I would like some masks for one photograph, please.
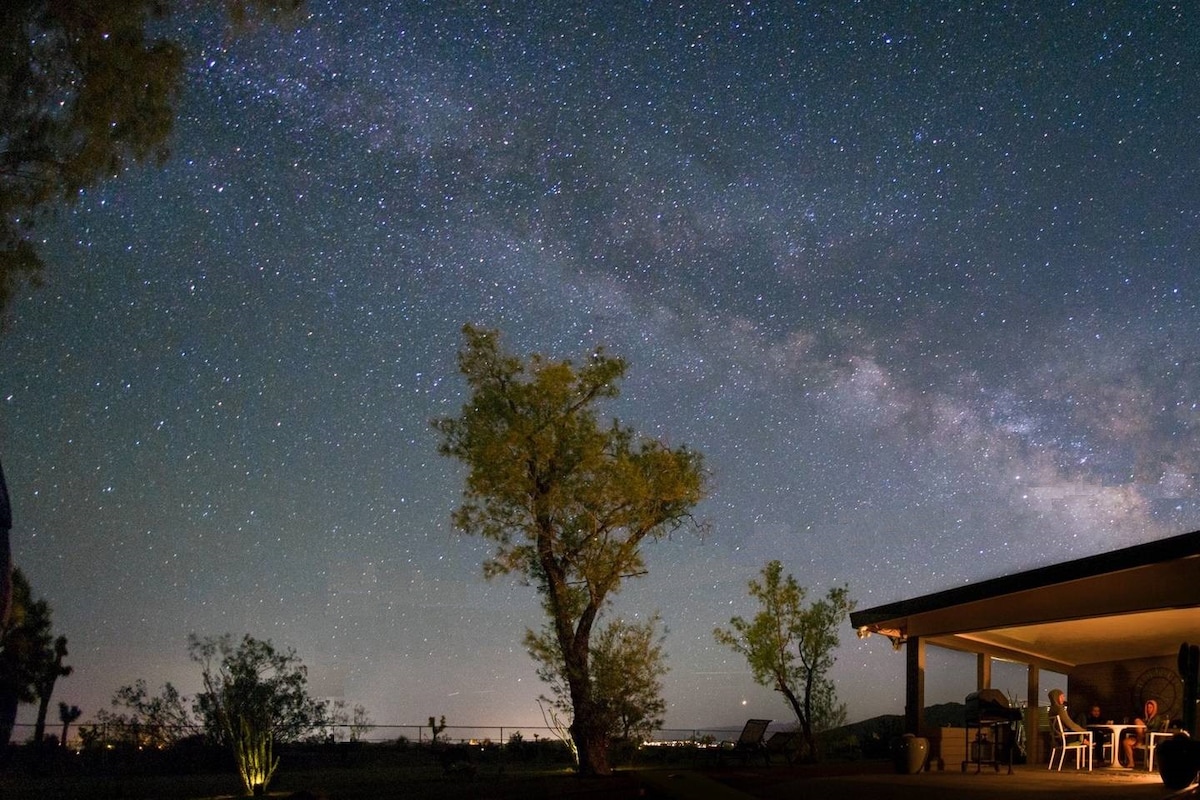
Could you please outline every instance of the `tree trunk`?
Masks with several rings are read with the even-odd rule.
[[[571,650],[565,651],[566,673],[572,700],[572,720],[570,731],[579,761],[579,772],[583,775],[610,775],[612,770],[608,758],[608,721],[593,697],[589,668],[587,644],[585,639],[581,647],[577,642]]]
[[[10,535],[9,530],[0,523],[0,628],[6,627],[11,614],[12,602],[12,569]],[[4,487],[0,485],[0,491]]]
[[[594,709],[577,709],[570,730],[577,749],[579,761],[579,774],[589,776],[607,776],[613,774],[609,759],[609,740],[607,727],[599,718]]]
[[[563,661],[564,671],[572,703],[572,721],[569,731],[576,748],[580,775],[610,775],[612,770],[608,758],[608,730],[607,721],[593,699],[590,672],[590,635],[600,604],[594,600],[583,609],[575,628],[567,610],[570,606],[565,572],[554,556],[551,544],[554,540],[552,523],[548,518],[539,521],[538,556],[545,576],[549,608]]]
[[[47,714],[51,696],[49,692],[39,697],[38,709],[33,740],[36,747],[41,747],[45,737],[45,730]]]
[[[7,627],[12,606],[11,553],[9,533],[12,526],[12,512],[2,466],[0,466],[0,628]],[[0,751],[6,751],[14,728],[18,702],[16,689],[11,687],[0,687]]]
[[[7,686],[0,690],[0,750],[6,750],[13,732],[19,702],[18,693]]]
[[[10,537],[9,532],[12,526],[12,511],[2,466],[0,464],[0,627],[6,626],[11,612],[12,596],[12,585],[11,574],[12,570]],[[4,739],[0,744],[6,744],[8,739]]]
[[[789,704],[792,708],[800,725],[802,746],[799,759],[803,763],[812,763],[818,760],[817,746],[812,728],[810,717],[807,715],[799,699],[786,683],[780,679],[777,690],[784,694]]]

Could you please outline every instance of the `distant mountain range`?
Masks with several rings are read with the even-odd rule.
[[[825,743],[827,753],[836,757],[861,757],[872,758],[887,757],[894,741],[904,734],[904,716],[899,714],[878,716],[826,731],[819,736]],[[960,727],[965,726],[966,710],[964,703],[950,702],[926,707],[924,720],[926,728],[938,728],[947,726]],[[731,723],[708,731],[696,731],[696,733],[712,733],[716,741],[731,741],[737,738],[737,731],[742,723]],[[798,726],[793,721],[774,721],[769,730],[790,730]]]
[[[904,715],[894,714],[879,716],[853,723],[826,732],[821,736],[829,745],[831,751],[835,753],[842,751],[855,752],[864,757],[883,757],[888,755],[892,742],[904,733]],[[950,702],[926,707],[924,719],[927,728],[938,728],[946,726],[961,727],[965,725],[966,711],[964,703]]]
[[[925,725],[930,728],[947,726],[960,727],[965,725],[966,713],[965,704],[957,702],[949,702],[926,707],[924,714]],[[902,732],[904,720],[904,715],[894,714],[879,716],[843,726],[837,730],[859,735],[863,733],[897,726]]]

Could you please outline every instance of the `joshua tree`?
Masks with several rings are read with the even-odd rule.
[[[437,743],[439,734],[446,729],[446,725],[445,716],[443,715],[438,722],[433,716],[429,716],[428,725],[431,729],[432,739],[431,745],[436,745]]]
[[[39,744],[44,740],[46,721],[51,698],[57,678],[69,676],[73,672],[73,668],[62,663],[67,653],[67,637],[60,635],[55,639],[52,650],[47,650],[42,656],[35,679],[34,686],[38,701],[38,711],[36,719],[34,739]]]
[[[67,746],[69,727],[71,723],[77,721],[82,714],[82,710],[79,707],[74,705],[68,706],[66,702],[59,701],[59,719],[63,726],[60,746],[65,747]]]
[[[0,747],[7,744],[12,734],[18,703],[36,703],[40,694],[39,684],[47,671],[47,664],[53,664],[55,659],[55,638],[52,632],[51,608],[45,600],[34,598],[28,581],[20,569],[16,567],[11,574],[12,604],[7,624],[0,628]]]

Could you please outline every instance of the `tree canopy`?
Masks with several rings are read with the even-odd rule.
[[[433,422],[441,437],[440,452],[463,462],[468,469],[462,503],[452,517],[459,530],[493,541],[496,549],[484,566],[486,576],[517,572],[537,587],[562,662],[573,713],[570,733],[577,747],[582,773],[608,774],[608,725],[593,688],[589,643],[598,617],[625,578],[645,572],[640,545],[693,521],[691,510],[706,494],[707,477],[700,454],[684,446],[674,447],[640,436],[614,419],[608,426],[599,422],[595,405],[618,394],[626,363],[597,349],[580,365],[535,354],[524,361],[501,350],[498,332],[464,326],[465,343],[459,353],[459,365],[471,393],[459,416]]]
[[[815,733],[844,723],[845,707],[837,701],[835,688],[828,674],[835,660],[834,651],[839,643],[838,630],[855,606],[845,586],[830,588],[825,598],[805,607],[806,590],[789,574],[784,576],[781,562],[773,559],[761,571],[762,580],[750,579],[748,594],[759,602],[759,610],[750,621],[736,615],[730,621],[730,629],[714,629],[716,640],[746,657],[756,682],[783,694],[800,724],[806,758],[815,759],[818,755]]]
[[[203,690],[195,698],[195,710],[205,729],[214,739],[224,742],[233,716],[251,716],[267,725],[277,742],[290,742],[299,740],[327,723],[327,710],[324,703],[312,699],[308,693],[307,669],[293,649],[279,650],[268,640],[259,640],[247,634],[237,641],[227,634],[214,637],[199,637],[192,633],[188,641],[189,657],[200,666]]]
[[[150,27],[183,3],[177,0],[6,0],[0,13],[0,313],[4,310],[24,281],[37,281],[44,265],[35,245],[35,229],[54,211],[77,200],[81,191],[117,174],[133,163],[165,161],[183,74],[184,48],[179,42],[153,36]],[[210,0],[192,8],[223,8],[236,25],[252,15],[276,18],[299,7],[299,0]]]

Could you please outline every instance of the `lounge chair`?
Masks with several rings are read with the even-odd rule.
[[[794,762],[798,754],[798,746],[800,742],[800,731],[777,731],[767,739],[764,746],[766,760],[770,765],[771,757],[776,754],[781,754],[789,765]]]
[[[728,752],[736,753],[741,755],[743,762],[748,762],[751,755],[762,755],[765,763],[769,765],[769,757],[764,742],[764,737],[768,726],[772,720],[766,719],[750,719],[745,724],[741,733],[736,741],[722,741],[718,751],[721,758]]]

